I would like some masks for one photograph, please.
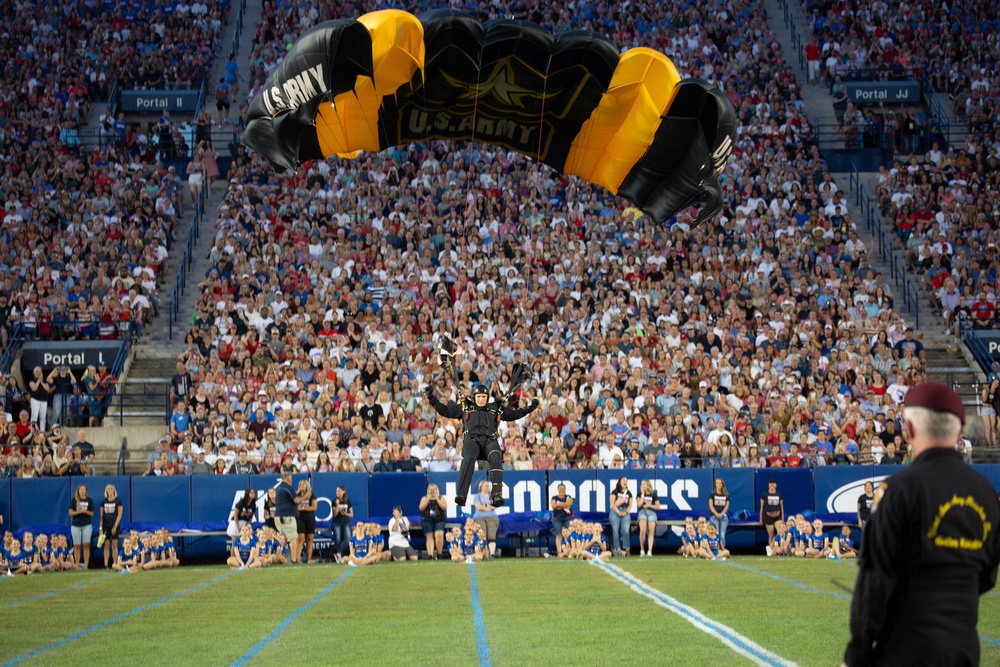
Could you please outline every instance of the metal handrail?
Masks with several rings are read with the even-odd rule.
[[[921,82],[921,89],[928,106],[933,114],[941,125],[941,131],[949,144],[951,139],[950,134],[952,119],[948,116],[947,111],[925,72]]]
[[[9,333],[8,344],[2,356],[0,356],[0,374],[7,375],[12,367],[14,362],[24,343],[24,331],[23,322],[15,322]]]
[[[120,447],[117,463],[117,473],[120,477],[125,475],[125,460],[126,438],[123,437]]]
[[[195,208],[190,227],[189,236],[185,244],[177,270],[174,289],[169,296],[168,327],[169,340],[173,340],[173,324],[179,319],[180,303],[180,298],[186,290],[189,271],[194,261],[194,255],[193,251],[200,237],[200,224],[205,211],[206,198],[204,189],[195,203]]]
[[[911,309],[914,314],[914,326],[918,331],[920,327],[920,321],[919,294],[914,283],[911,279],[907,279],[905,289],[912,294],[913,300]]]

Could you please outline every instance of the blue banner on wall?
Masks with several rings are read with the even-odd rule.
[[[190,522],[212,524],[212,530],[224,529],[232,515],[232,511],[237,502],[241,501],[250,483],[250,477],[246,475],[194,475],[190,477],[191,483],[190,495],[191,499],[190,514]],[[258,495],[260,512],[257,519],[263,521],[263,503],[266,492],[264,486],[254,485]],[[272,475],[267,479],[273,479]]]
[[[783,495],[785,515],[799,513],[813,509],[814,496],[813,491],[813,476],[812,471],[805,469],[757,469],[755,473],[755,493],[757,498],[754,510],[754,518],[759,519],[761,495],[768,490],[768,482],[773,478],[777,483],[777,489]],[[816,468],[817,472],[824,468]]]
[[[86,478],[75,477],[67,478],[11,479],[11,525],[14,530],[24,526],[39,524],[69,524],[70,517],[68,513],[71,496],[80,483],[84,483],[91,498],[95,495],[87,484]],[[97,508],[95,498],[95,513]]]
[[[740,512],[748,511],[753,515],[759,511],[759,497],[755,492],[755,477],[753,469],[742,469],[718,468],[713,471],[715,478],[720,478],[724,481],[727,492],[730,496],[730,508],[729,513],[731,519]],[[707,512],[708,499],[704,505]]]
[[[371,508],[370,501],[371,496],[369,475],[353,473],[313,473],[311,477],[312,488],[318,499],[317,514],[317,522],[331,521],[332,517],[332,509],[331,502],[336,496],[336,487],[343,486],[352,504],[355,518],[360,519],[375,515]]]
[[[177,522],[184,523],[191,521],[191,492],[190,477],[133,477],[131,481],[132,501],[132,522],[169,523]]]
[[[13,524],[13,520],[11,514],[11,479],[0,479],[0,517],[3,521],[2,531],[8,530]]]
[[[421,498],[426,493],[428,482],[426,473],[420,472],[396,472],[392,473],[375,473],[370,476],[369,483],[369,515],[387,517],[392,515],[392,510],[395,505],[402,505],[404,515],[412,516],[419,513],[418,505]],[[442,485],[441,494],[451,500]],[[362,517],[355,507],[355,516]]]
[[[989,481],[997,491],[1000,491],[1000,466],[984,464],[977,464],[971,466],[973,469]]]

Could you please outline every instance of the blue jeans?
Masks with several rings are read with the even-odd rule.
[[[610,512],[610,523],[613,541],[613,547],[615,550],[622,549],[630,549],[630,532],[631,522],[630,515],[626,514],[623,518],[615,512]]]
[[[351,529],[350,524],[335,522],[332,523],[331,527],[335,543],[335,552],[343,556],[349,555],[349,539],[351,535]]]
[[[725,547],[726,539],[726,533],[728,526],[728,517],[724,514],[720,519],[713,515],[709,519],[710,524],[715,526],[722,546]]]
[[[69,400],[68,402],[69,395],[59,394],[58,393],[53,395],[52,419],[52,424],[66,425],[64,413],[64,405],[68,407]]]

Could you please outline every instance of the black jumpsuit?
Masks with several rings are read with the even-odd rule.
[[[505,407],[491,398],[485,407],[480,408],[473,402],[463,399],[460,404],[450,400],[447,404],[441,402],[429,387],[426,394],[433,408],[443,417],[463,420],[464,437],[457,495],[461,498],[466,498],[472,481],[476,460],[487,460],[490,466],[490,477],[495,492],[499,491],[503,479],[502,458],[503,453],[498,441],[498,421],[516,421],[531,413],[538,405],[537,399],[524,408]]]
[[[995,586],[1000,555],[1000,506],[991,484],[962,461],[961,454],[951,449],[932,447],[919,455],[909,468],[880,484],[859,557],[859,571],[852,602],[850,623],[851,637],[843,659],[849,667],[872,665],[979,665],[980,644],[976,629],[980,596]]]

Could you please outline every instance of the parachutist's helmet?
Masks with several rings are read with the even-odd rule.
[[[489,392],[487,387],[480,383],[478,383],[472,386],[472,392],[474,396],[479,395],[487,395],[488,397]]]

